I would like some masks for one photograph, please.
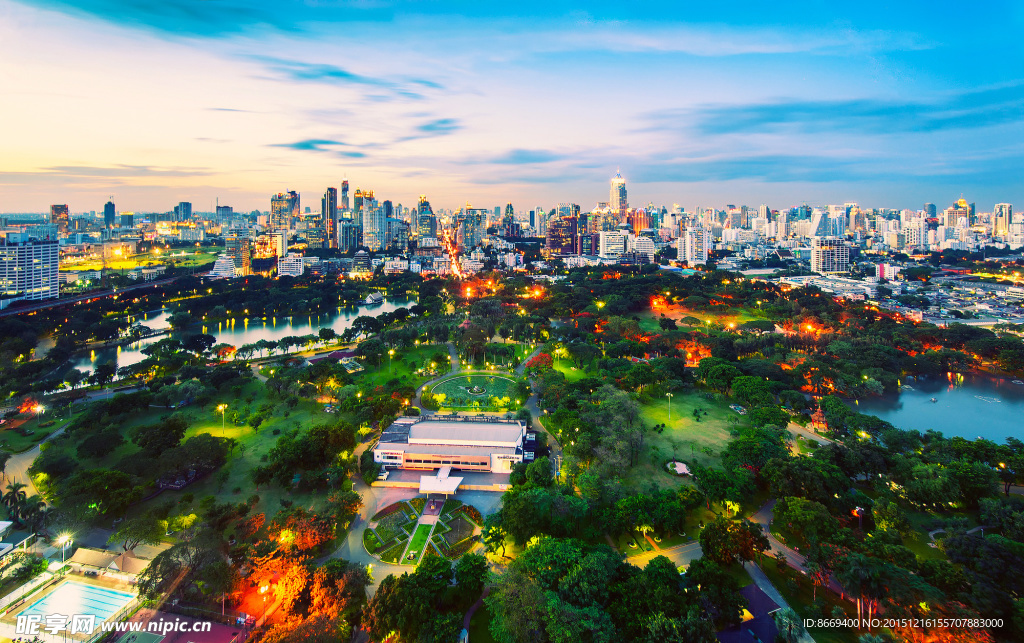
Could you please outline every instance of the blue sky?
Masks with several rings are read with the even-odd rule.
[[[0,75],[6,86],[0,105],[7,154],[0,155],[0,211],[40,211],[64,201],[75,211],[99,209],[111,194],[121,210],[166,210],[181,199],[207,210],[216,198],[241,210],[268,209],[270,193],[295,188],[315,210],[323,189],[347,176],[352,184],[408,205],[423,193],[436,205],[490,207],[510,201],[522,210],[571,200],[588,208],[608,195],[608,179],[619,166],[627,178],[631,203],[699,206],[857,202],[870,207],[920,207],[926,200],[943,206],[963,194],[985,212],[1002,200],[1024,205],[1020,168],[1024,155],[1024,3],[881,2],[717,3],[724,6],[691,6],[687,3],[458,2],[171,0],[49,0],[42,2],[0,0]]]

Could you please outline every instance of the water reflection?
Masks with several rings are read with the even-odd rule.
[[[1002,444],[1008,436],[1024,440],[1024,430],[1021,426],[1020,415],[1024,408],[1024,381],[969,373],[948,373],[940,377],[903,379],[900,393],[895,395],[860,400],[857,411],[872,414],[900,428],[922,431],[933,429],[941,432],[948,437],[959,436],[969,439],[983,437]]]
[[[357,317],[364,315],[375,316],[414,304],[416,300],[400,299],[389,299],[378,305],[339,309],[336,313],[311,316],[257,319],[244,319],[244,323],[236,324],[236,319],[218,323],[216,328],[206,326],[198,327],[202,332],[214,335],[218,343],[225,343],[238,347],[263,340],[278,341],[287,336],[299,336],[315,334],[322,328],[332,328],[338,334],[349,328]],[[72,366],[89,374],[96,364],[112,361],[121,367],[137,363],[147,357],[140,351],[167,336],[163,335],[145,339],[129,344],[90,351],[90,355],[83,355],[72,359]],[[137,320],[151,329],[162,330],[169,328],[167,311],[154,311]]]

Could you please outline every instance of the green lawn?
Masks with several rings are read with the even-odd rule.
[[[666,428],[662,434],[650,432],[645,441],[644,451],[638,462],[628,474],[627,481],[637,485],[653,482],[662,488],[692,484],[691,478],[677,476],[664,469],[664,462],[673,457],[686,463],[714,467],[720,466],[720,453],[731,439],[730,429],[743,420],[722,401],[706,399],[704,392],[678,392],[671,399],[671,419],[669,419],[668,399],[661,399],[642,407],[642,418],[648,427],[665,423]],[[698,407],[708,412],[698,421],[694,419],[693,410]],[[710,449],[712,453],[708,454],[704,449]]]
[[[442,407],[459,409],[476,408],[471,402],[479,402],[479,406],[489,406],[492,398],[508,398],[508,409],[516,409],[522,401],[517,398],[517,382],[514,378],[504,375],[490,375],[482,373],[477,373],[466,375],[456,375],[433,386],[431,393],[436,396],[445,395]],[[478,394],[470,391],[474,387],[478,387],[484,391]]]
[[[566,381],[571,383],[587,377],[586,372],[582,369],[576,368],[571,359],[565,358],[559,358],[555,360],[553,368],[565,375]]]
[[[417,560],[423,552],[431,530],[431,525],[422,524],[417,526],[416,530],[411,539],[409,546],[408,553],[412,554],[416,554]]]
[[[367,360],[362,362],[366,370],[356,374],[355,384],[369,388],[385,384],[394,379],[415,388],[424,382],[450,371],[450,363],[446,346],[442,344],[411,347],[407,349],[397,349],[392,357],[385,354],[379,366]],[[436,354],[444,354],[444,359],[439,362],[431,359]],[[434,371],[430,371],[432,365]]]

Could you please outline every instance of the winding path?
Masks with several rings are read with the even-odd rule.
[[[789,565],[802,573],[806,573],[806,566],[807,558],[803,555],[779,541],[770,531],[770,524],[774,516],[773,511],[777,500],[773,499],[767,502],[754,514],[750,517],[751,521],[761,525],[770,544],[770,553],[782,552]],[[829,576],[828,588],[841,597],[846,597],[845,592],[841,585],[835,580],[834,576]]]

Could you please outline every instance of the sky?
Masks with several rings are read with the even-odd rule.
[[[271,193],[295,189],[315,212],[325,189],[348,177],[352,188],[374,189],[377,197],[410,206],[424,193],[435,207],[514,205],[518,211],[573,201],[587,209],[608,198],[610,177],[621,168],[633,207],[646,204],[715,207],[768,204],[771,208],[856,201],[864,207],[920,208],[925,201],[947,206],[962,195],[986,212],[998,201],[1024,206],[1024,2],[767,2],[692,3],[519,1],[497,2],[351,0],[0,0],[0,212],[40,212],[64,202],[75,212],[98,210],[111,195],[119,210],[166,211],[182,200],[209,211],[217,200],[240,211],[267,210]]]

